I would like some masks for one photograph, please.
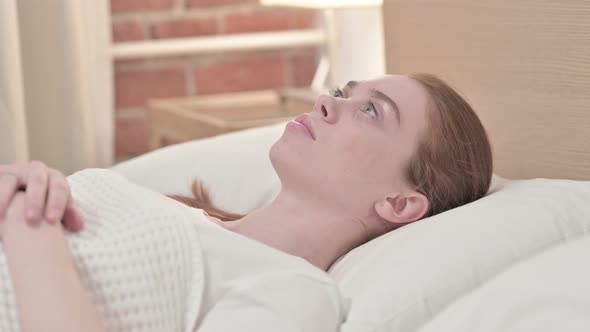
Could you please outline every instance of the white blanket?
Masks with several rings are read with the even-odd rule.
[[[76,173],[68,178],[74,197],[80,208],[86,224],[85,230],[80,235],[68,235],[71,251],[76,261],[82,281],[91,295],[108,330],[113,331],[193,331],[197,323],[202,298],[203,284],[202,253],[194,223],[195,214],[187,207],[160,194],[135,185],[110,170],[88,169]],[[20,331],[13,292],[3,252],[0,250],[0,332]]]

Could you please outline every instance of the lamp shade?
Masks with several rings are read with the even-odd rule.
[[[367,7],[378,6],[382,5],[382,0],[260,0],[261,5],[274,6],[281,6],[298,7],[323,9],[330,8],[339,8],[362,7]]]

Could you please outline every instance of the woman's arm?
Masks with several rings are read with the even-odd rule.
[[[0,223],[3,244],[11,277],[15,290],[17,307],[22,331],[30,332],[35,331],[105,331],[90,297],[84,289],[77,272],[63,233],[61,223],[51,224],[44,222],[31,226],[25,222],[24,208],[25,194],[19,191],[14,197],[8,208],[5,220]]]

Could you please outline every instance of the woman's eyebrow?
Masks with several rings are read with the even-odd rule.
[[[346,84],[344,88],[349,88],[351,89],[355,87],[359,82],[357,81],[352,80],[350,81]]]
[[[390,105],[391,109],[392,108],[396,115],[397,120],[399,125],[401,125],[401,118],[400,111],[397,105],[394,100],[393,100],[387,95],[378,90],[374,89],[372,91],[375,97],[381,100]]]

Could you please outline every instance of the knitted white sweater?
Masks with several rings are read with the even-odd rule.
[[[102,169],[86,169],[68,177],[73,195],[85,221],[85,230],[79,234],[67,235],[71,252],[76,262],[82,282],[90,293],[108,331],[193,331],[200,311],[203,287],[202,253],[194,220],[196,215],[189,208],[160,194],[135,185],[116,173]],[[0,332],[20,331],[13,290],[3,252],[0,247]]]

